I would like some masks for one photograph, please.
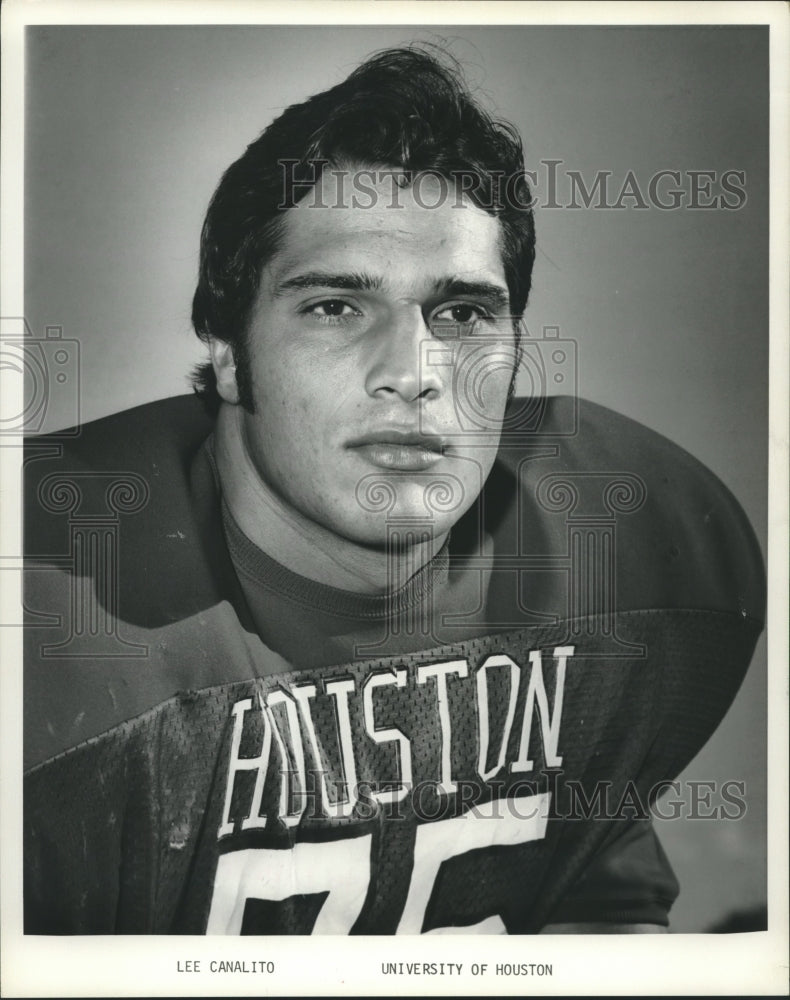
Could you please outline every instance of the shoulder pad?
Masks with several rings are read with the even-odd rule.
[[[515,503],[507,531],[516,528],[522,553],[566,557],[573,532],[577,538],[605,531],[611,535],[616,576],[616,611],[651,609],[690,609],[726,612],[763,622],[765,613],[765,581],[762,554],[749,521],[734,496],[708,468],[675,443],[639,423],[596,404],[568,397],[545,398],[538,427],[532,430],[514,420],[504,433],[497,464],[485,492],[493,488],[501,498],[503,477],[509,479]],[[534,401],[515,399],[508,413],[534,413]],[[506,543],[500,526],[498,547]]]

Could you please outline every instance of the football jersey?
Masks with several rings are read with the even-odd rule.
[[[649,823],[649,807],[664,782],[676,776],[712,734],[736,693],[763,624],[763,566],[753,534],[735,500],[709,471],[668,440],[604,408],[570,399],[545,400],[536,425],[533,402],[513,401],[497,461],[482,493],[433,562],[388,595],[365,598],[303,580],[253,547],[225,509],[212,459],[211,424],[194,398],[180,396],[85,425],[78,434],[31,439],[26,452],[25,919],[27,933],[423,933],[453,930],[530,933],[556,921],[663,922],[678,888]],[[430,525],[394,525],[396,531],[428,530]]]

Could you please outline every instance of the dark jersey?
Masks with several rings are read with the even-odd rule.
[[[525,933],[555,921],[599,920],[664,923],[677,887],[649,825],[649,806],[659,789],[688,763],[718,724],[740,684],[762,624],[764,598],[761,558],[744,515],[718,480],[682,450],[644,428],[593,404],[548,400],[538,431],[511,419],[487,486],[399,614],[357,612],[328,598],[327,641],[317,656],[314,642],[267,623],[245,576],[255,569],[232,538],[206,441],[212,429],[193,398],[156,403],[85,426],[77,438],[33,439],[27,452],[25,732],[28,770],[25,791],[25,930],[35,933],[419,933],[455,928]],[[276,578],[284,594],[293,582],[281,567]]]

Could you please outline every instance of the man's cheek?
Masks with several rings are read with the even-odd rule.
[[[461,427],[476,431],[496,430],[501,422],[517,360],[515,346],[499,344],[495,347],[489,344],[466,344],[458,353],[452,376],[452,395],[458,421]]]

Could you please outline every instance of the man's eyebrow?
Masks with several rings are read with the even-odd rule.
[[[450,298],[461,297],[474,299],[483,302],[495,313],[505,313],[509,310],[510,304],[509,293],[506,287],[491,282],[483,281],[466,280],[461,278],[449,278],[436,282],[434,295],[441,298]]]
[[[273,292],[274,297],[280,297],[295,289],[302,290],[321,288],[351,291],[381,291],[385,281],[380,277],[360,272],[341,272],[308,271],[293,276],[277,283]],[[470,298],[483,302],[495,313],[506,313],[509,308],[509,294],[507,288],[501,285],[486,281],[467,280],[459,277],[448,277],[436,281],[431,290],[431,297],[437,299],[446,299],[458,297]]]
[[[340,273],[317,271],[310,271],[292,277],[277,283],[273,293],[274,297],[279,297],[294,289],[308,290],[314,288],[328,288],[352,291],[376,291],[382,288],[382,279],[368,274],[354,272],[346,273]]]

